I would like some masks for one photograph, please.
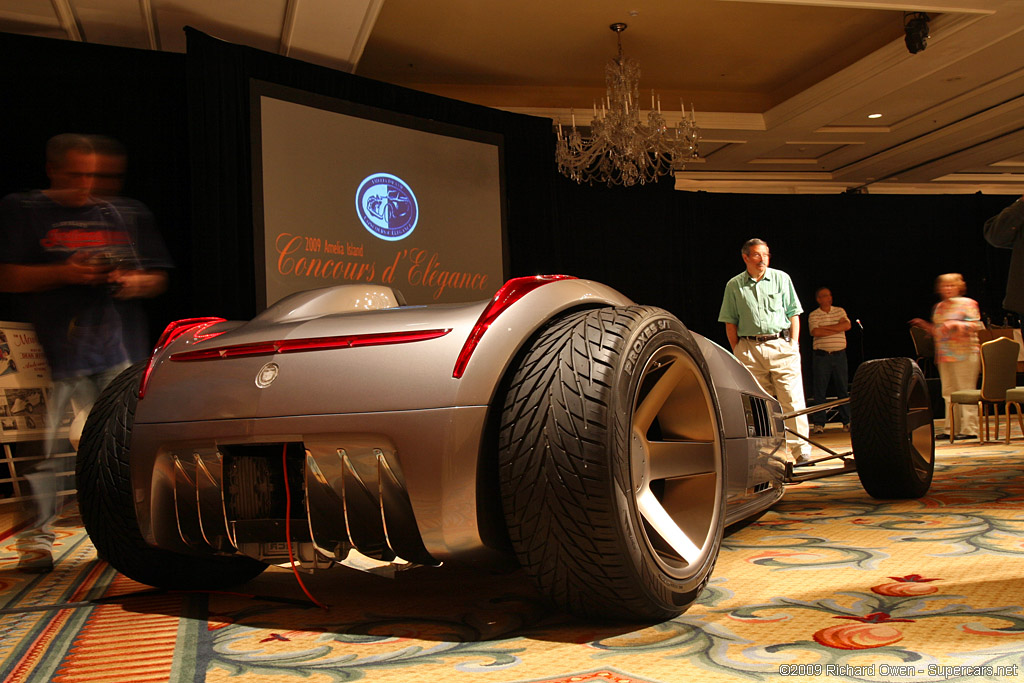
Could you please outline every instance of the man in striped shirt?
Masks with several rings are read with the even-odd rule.
[[[848,369],[845,332],[851,328],[851,323],[844,309],[832,305],[832,292],[826,287],[821,287],[816,292],[815,297],[819,307],[808,315],[808,330],[813,339],[813,355],[812,360],[814,399],[816,405],[825,402],[830,380],[834,380],[837,398],[844,398],[848,397]],[[812,414],[813,433],[823,433],[826,422],[826,411],[820,411]],[[849,430],[850,417],[848,403],[839,407],[839,415],[845,432]]]

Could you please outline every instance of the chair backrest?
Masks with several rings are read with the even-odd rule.
[[[910,327],[910,333],[914,346],[916,355],[918,359],[925,358],[930,359],[934,359],[934,341],[932,337],[926,330],[916,327]]]
[[[1016,386],[1017,359],[1021,345],[1015,340],[1000,336],[981,345],[982,379],[981,393],[983,400],[994,401],[1003,401],[1007,390]]]

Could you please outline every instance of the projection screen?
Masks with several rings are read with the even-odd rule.
[[[258,81],[252,81],[254,207],[257,301],[263,308],[294,292],[341,284],[382,283],[401,291],[410,304],[475,301],[491,297],[506,279],[506,265],[502,135],[423,119]]]

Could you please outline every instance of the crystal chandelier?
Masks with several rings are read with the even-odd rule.
[[[651,95],[651,109],[644,118],[641,111],[638,85],[640,70],[636,62],[622,55],[621,34],[628,26],[624,23],[613,23],[609,28],[617,34],[618,56],[609,60],[605,68],[606,98],[599,105],[595,102],[589,137],[585,137],[577,128],[573,110],[571,131],[564,132],[560,121],[557,127],[556,159],[560,173],[580,183],[631,186],[637,183],[654,182],[661,176],[683,168],[684,160],[697,157],[697,144],[700,136],[692,106],[689,115],[680,101],[681,122],[670,128],[661,112],[660,96]]]

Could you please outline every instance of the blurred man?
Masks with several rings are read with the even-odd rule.
[[[130,362],[134,363],[148,357],[153,349],[146,314],[140,299],[164,292],[167,284],[167,271],[174,265],[156,227],[152,212],[141,202],[121,195],[127,166],[127,154],[124,147],[116,140],[102,136],[92,136],[91,140],[97,155],[97,166],[93,186],[93,196],[111,204],[117,212],[131,239],[131,259],[138,264],[139,269],[118,271],[115,280],[115,307],[121,318],[123,342]]]
[[[851,328],[851,323],[844,309],[832,305],[833,298],[830,290],[826,287],[822,287],[817,290],[815,297],[819,307],[808,315],[808,330],[813,339],[813,356],[812,360],[814,399],[817,405],[825,402],[830,380],[833,380],[837,398],[848,398],[848,364],[846,350],[847,343],[845,332]],[[826,415],[823,410],[812,415],[814,433],[823,433],[826,422]],[[844,431],[849,431],[850,416],[848,403],[839,407],[839,414]]]
[[[115,207],[93,196],[98,160],[89,137],[65,133],[49,140],[46,150],[46,170],[51,184],[48,189],[10,195],[0,201],[0,291],[15,293],[20,318],[33,324],[49,365],[54,384],[49,403],[44,461],[28,476],[37,508],[29,530],[19,539],[19,548],[25,550],[18,568],[24,571],[49,571],[52,567],[51,549],[53,536],[50,524],[56,512],[56,482],[54,448],[61,422],[71,405],[76,415],[68,436],[74,444],[93,402],[103,387],[129,363],[123,342],[120,318],[114,304],[114,296],[149,296],[163,288],[131,274],[143,269],[133,256],[131,238]]]
[[[805,404],[799,348],[800,316],[802,308],[789,276],[784,272],[769,268],[770,254],[768,245],[762,240],[754,238],[745,242],[740,252],[747,269],[727,282],[718,321],[725,323],[726,333],[734,354],[748,368],[764,389],[778,399],[784,413],[805,409]],[[787,445],[798,466],[810,462],[811,446],[801,438],[787,433]],[[805,415],[787,421],[787,427],[806,437],[808,431],[808,421]]]

